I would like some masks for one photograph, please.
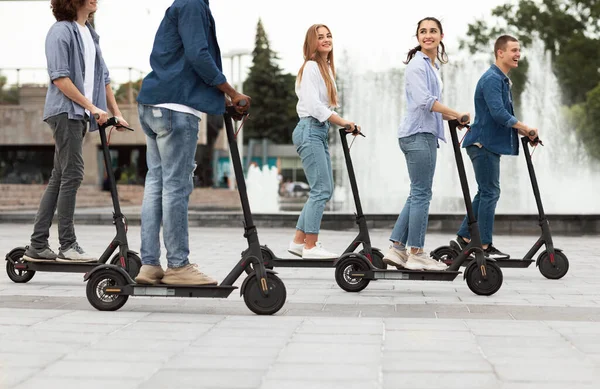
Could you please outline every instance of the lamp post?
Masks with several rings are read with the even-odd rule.
[[[251,55],[251,51],[240,49],[230,51],[222,55],[222,58],[230,60],[230,77],[229,82],[236,91],[243,94],[243,78],[242,59],[244,56]],[[243,130],[240,130],[237,135],[237,141],[240,157],[243,161]],[[235,188],[235,180],[231,179],[234,177],[233,163],[230,152],[230,162],[229,167],[230,171],[229,188],[234,191]],[[237,63],[237,73],[236,70],[236,61]]]

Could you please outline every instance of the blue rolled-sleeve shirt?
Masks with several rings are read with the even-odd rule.
[[[404,74],[405,80],[405,94],[407,107],[405,116],[398,130],[398,138],[402,138],[423,132],[433,134],[439,139],[445,142],[442,113],[430,111],[436,101],[441,101],[441,89],[435,71],[432,66],[430,58],[420,51],[417,51],[414,57],[408,64]],[[436,68],[439,69],[437,63],[435,63]]]
[[[152,105],[170,103],[181,104],[209,114],[223,114],[225,106],[225,96],[216,86],[227,81],[222,72],[221,54],[216,37],[215,23],[210,10],[208,0],[175,0],[167,10],[156,34],[150,60],[152,70],[144,79],[137,100],[139,104]]]
[[[45,102],[43,118],[44,121],[53,116],[66,113],[69,119],[76,120],[85,120],[85,109],[62,93],[58,87],[53,82],[59,78],[68,77],[79,91],[84,95],[85,64],[84,57],[84,44],[77,25],[76,21],[60,21],[53,24],[47,35],[45,43],[45,50],[47,62],[47,68],[50,79]],[[110,82],[109,72],[104,61],[99,44],[99,37],[90,24],[86,22],[95,44],[96,52],[96,58],[94,72],[94,90],[92,104],[105,111],[107,110],[106,87]],[[90,118],[90,131],[98,130],[94,118]]]
[[[519,149],[518,131],[513,127],[518,121],[514,114],[510,80],[494,63],[482,76],[477,83],[474,97],[475,111],[475,118],[472,125],[463,142],[463,147],[467,147],[477,143],[496,154],[507,155],[518,155]]]

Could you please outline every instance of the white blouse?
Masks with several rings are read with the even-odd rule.
[[[332,114],[336,114],[332,109],[336,107],[330,107],[326,84],[320,72],[318,64],[314,61],[307,61],[303,70],[301,82],[296,84],[295,90],[299,100],[297,104],[297,113],[300,118],[307,117],[312,117],[316,119],[320,122],[325,122]],[[331,77],[334,83],[334,87],[336,87],[333,77],[330,70]]]

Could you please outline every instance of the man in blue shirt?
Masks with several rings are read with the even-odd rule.
[[[511,82],[508,76],[510,70],[517,67],[520,57],[520,46],[518,40],[505,34],[497,39],[494,46],[495,62],[482,76],[477,84],[474,98],[475,108],[475,118],[470,131],[466,136],[463,144],[473,164],[478,190],[473,200],[473,208],[479,226],[484,252],[492,258],[509,258],[509,255],[503,253],[493,246],[492,241],[495,211],[500,195],[500,155],[518,155],[519,145],[518,134],[527,136],[532,140],[537,137],[537,129],[530,127],[519,121],[514,115],[513,103],[511,91]],[[470,240],[467,217],[466,216],[457,234],[457,241],[463,248]]]
[[[79,246],[76,240],[73,221],[77,191],[83,179],[84,169],[82,146],[89,122],[91,131],[97,130],[97,125],[106,122],[108,118],[107,108],[120,119],[120,123],[129,126],[123,119],[111,88],[108,70],[102,56],[99,44],[99,37],[88,21],[89,15],[97,10],[97,0],[51,0],[51,8],[57,22],[50,28],[46,38],[45,49],[50,80],[46,97],[43,118],[51,127],[55,143],[54,164],[52,174],[39,206],[30,245],[24,255],[24,260],[36,262],[52,261],[71,262],[92,262],[96,260]],[[58,255],[50,249],[48,242],[50,228],[55,210],[57,214],[60,247]],[[94,120],[94,115],[98,115],[98,120]]]
[[[150,62],[153,71],[145,77],[137,100],[140,120],[147,142],[146,156],[148,169],[141,215],[141,247],[142,267],[136,279],[137,283],[152,284],[161,282],[165,284],[210,285],[218,282],[200,271],[195,264],[189,264],[188,209],[189,196],[193,189],[193,173],[196,167],[195,159],[198,137],[199,123],[202,113],[217,115],[224,114],[227,94],[227,103],[236,106],[243,98],[248,104],[242,108],[238,107],[239,113],[249,108],[250,98],[234,90],[227,82],[222,72],[221,56],[216,37],[215,23],[207,0],[175,0],[167,10],[156,34]],[[164,272],[160,263],[160,244],[159,235],[162,222],[168,269]]]

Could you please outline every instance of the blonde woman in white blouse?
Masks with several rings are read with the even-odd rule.
[[[326,203],[332,196],[334,186],[330,155],[328,145],[328,131],[331,124],[344,127],[349,131],[360,128],[353,122],[342,118],[332,110],[338,106],[333,50],[332,35],[327,25],[315,24],[308,29],[304,44],[304,62],[297,75],[296,92],[299,99],[297,106],[299,121],[293,133],[293,142],[302,161],[304,171],[310,187],[309,197],[299,217],[294,238],[290,243],[288,252],[306,259],[333,259],[339,256],[324,249],[318,239],[321,222]]]

